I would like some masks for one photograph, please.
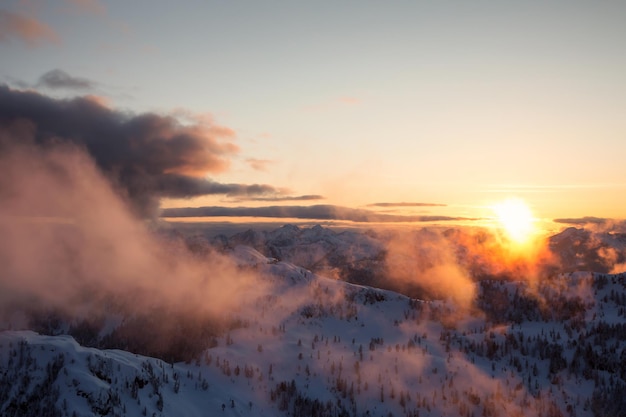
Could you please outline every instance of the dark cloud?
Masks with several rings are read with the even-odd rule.
[[[229,140],[233,134],[231,130],[211,123],[182,124],[174,117],[147,113],[135,115],[114,110],[91,98],[55,99],[30,91],[13,90],[0,84],[0,130],[4,132],[4,144],[28,143],[48,147],[60,143],[71,144],[86,151],[93,158],[97,165],[133,204],[138,215],[156,215],[160,197],[191,197],[209,194],[224,194],[230,196],[278,195],[284,191],[268,185],[222,184],[203,178],[208,174],[221,172],[228,168],[231,156],[238,152],[238,147]]]
[[[31,88],[31,84],[26,82],[25,81],[15,77],[13,77],[9,75],[3,75],[3,79],[4,79],[6,84],[14,86],[22,89],[26,89]]]
[[[71,76],[67,73],[59,69],[54,69],[47,72],[40,77],[36,85],[39,87],[46,87],[52,89],[62,89],[79,90],[83,91],[93,89],[97,86],[95,82],[85,78]]]
[[[0,9],[0,42],[4,42],[13,39],[17,39],[25,43],[29,46],[38,46],[43,43],[47,42],[52,43],[60,43],[60,36],[49,26],[42,22],[34,18],[20,14]]]
[[[325,198],[324,196],[320,195],[309,195],[291,196],[288,195],[284,196],[279,196],[257,197],[247,197],[234,199],[233,202],[253,201],[276,202],[299,201],[306,201],[321,200]]]
[[[585,225],[589,224],[602,225],[608,222],[610,219],[587,216],[586,217],[576,218],[561,218],[553,219],[554,222],[559,223],[575,225]]]
[[[328,220],[341,220],[359,222],[423,222],[446,221],[460,221],[479,220],[471,218],[443,216],[409,216],[382,214],[367,210],[331,205],[312,205],[310,206],[277,206],[255,207],[222,207],[218,206],[190,208],[177,208],[165,209],[162,213],[162,217],[254,217],[289,218]]]
[[[447,204],[430,203],[408,202],[383,202],[377,203],[368,204],[368,207],[445,207]]]
[[[263,184],[253,184],[249,185],[241,184],[228,184],[220,183],[205,179],[173,174],[163,174],[157,184],[158,192],[173,198],[186,198],[204,195],[225,195],[230,197],[243,196],[252,199],[254,195],[273,194],[281,191],[272,186]]]

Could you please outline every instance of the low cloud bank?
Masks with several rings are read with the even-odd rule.
[[[382,214],[374,211],[333,205],[313,205],[309,206],[277,206],[255,207],[225,207],[219,206],[176,208],[164,209],[161,217],[220,217],[224,216],[243,217],[294,218],[305,219],[332,220],[340,220],[358,222],[427,222],[468,221],[481,220],[477,218],[458,217],[434,215],[417,216]]]
[[[306,201],[323,200],[325,197],[321,195],[303,195],[295,196],[286,195],[282,196],[278,196],[256,197],[253,196],[249,197],[240,197],[230,200],[234,202],[254,201],[275,202],[298,201]]]

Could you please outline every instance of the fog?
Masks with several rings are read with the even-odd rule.
[[[182,240],[168,239],[154,233],[146,222],[137,218],[125,201],[82,149],[72,144],[57,144],[45,147],[28,144],[16,144],[11,131],[2,133],[2,151],[0,155],[0,233],[3,237],[0,241],[0,309],[5,312],[3,328],[11,325],[9,318],[16,310],[43,312],[40,316],[47,317],[53,312],[67,315],[75,320],[90,319],[107,314],[124,317],[151,316],[158,314],[159,343],[175,338],[168,334],[168,329],[180,327],[175,321],[208,320],[217,326],[234,306],[245,306],[247,297],[257,297],[267,289],[266,283],[251,273],[241,270],[227,257],[211,251],[200,257],[190,252]],[[171,323],[162,320],[168,316]]]

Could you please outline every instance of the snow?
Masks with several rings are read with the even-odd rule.
[[[533,289],[523,282],[482,281],[476,305],[462,308],[449,301],[419,301],[394,292],[326,278],[296,264],[267,257],[254,248],[240,243],[229,250],[238,267],[255,271],[272,286],[271,296],[260,291],[253,305],[230,313],[243,324],[220,335],[217,346],[205,350],[196,360],[173,364],[125,351],[83,347],[68,335],[46,336],[28,330],[0,332],[0,415],[15,415],[21,404],[45,403],[39,396],[45,395],[62,416],[114,415],[185,416],[274,416],[305,413],[295,398],[331,402],[329,413],[364,416],[413,415],[416,410],[420,416],[462,415],[537,416],[561,415],[582,417],[611,412],[611,405],[620,406],[618,394],[613,398],[610,389],[624,387],[622,357],[626,357],[625,336],[620,330],[626,316],[625,276],[578,272],[560,274]],[[318,249],[330,240],[335,246],[354,243],[352,232],[334,235],[322,228],[303,229],[288,225],[273,232],[249,237],[255,241],[267,240],[297,243],[303,239]],[[107,332],[122,320],[117,315],[105,318]],[[506,301],[502,306],[495,306],[495,295]],[[363,253],[368,253],[373,246],[363,245]],[[289,394],[292,382],[297,392]],[[53,364],[61,364],[56,375]]]

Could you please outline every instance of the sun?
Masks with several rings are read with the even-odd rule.
[[[501,228],[503,229],[510,240],[515,243],[522,244],[527,242],[533,234],[534,230],[534,218],[530,209],[526,203],[519,199],[513,198],[504,201],[493,206],[494,211]]]

